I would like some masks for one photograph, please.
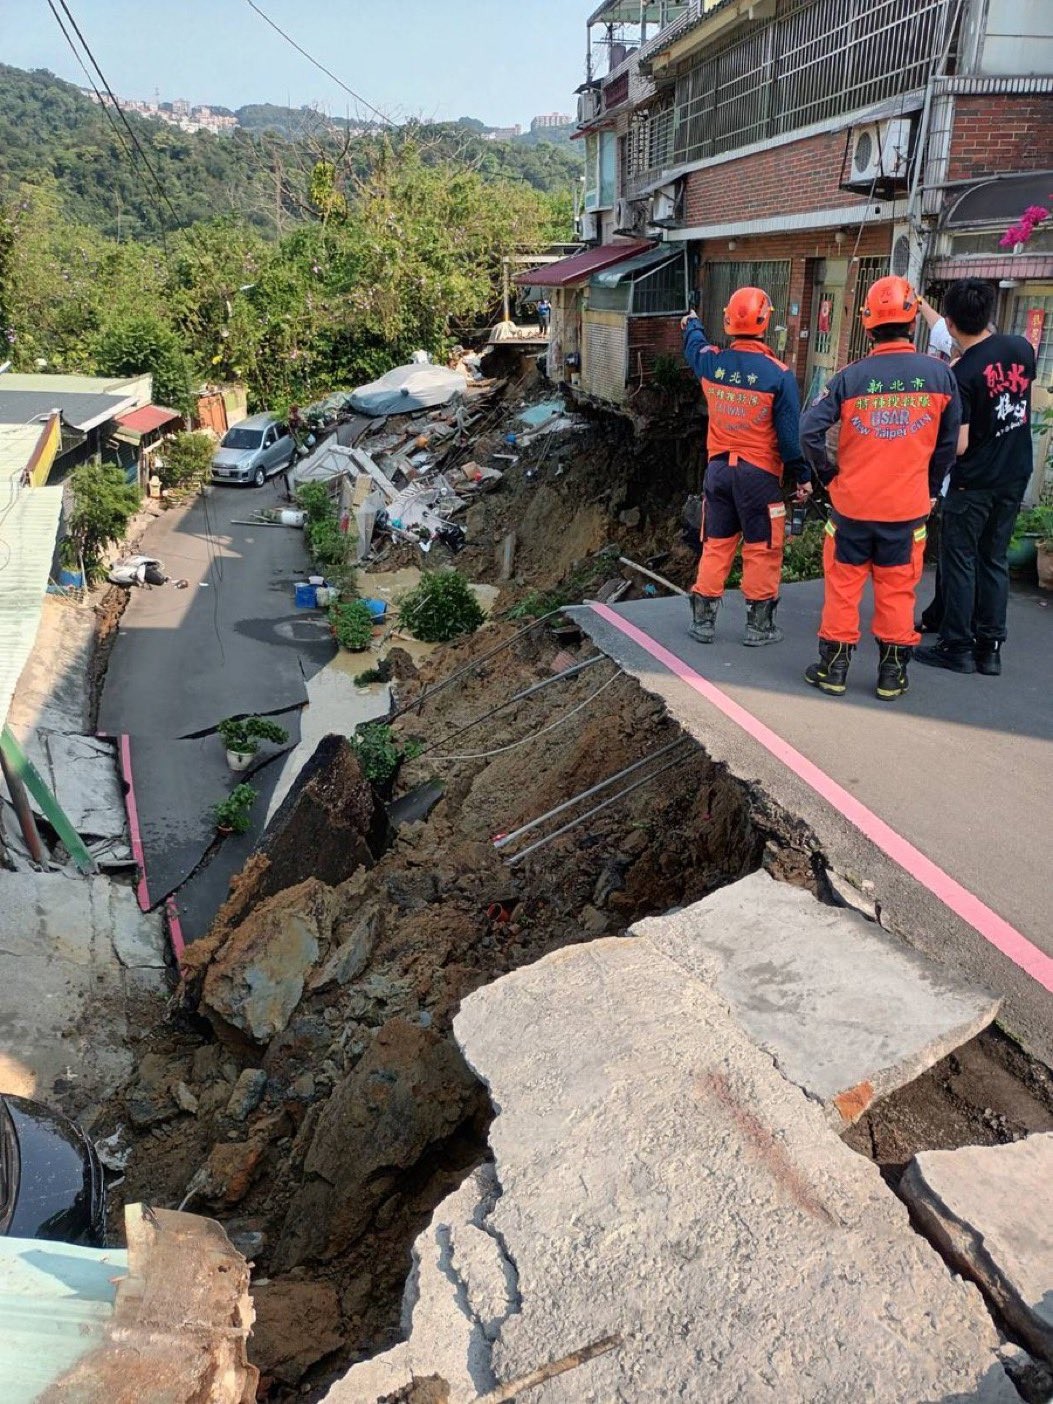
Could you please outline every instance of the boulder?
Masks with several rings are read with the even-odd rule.
[[[263,1139],[246,1141],[221,1142],[214,1145],[205,1164],[195,1173],[187,1187],[187,1198],[200,1198],[220,1207],[230,1207],[242,1201],[248,1193],[265,1148]]]
[[[273,1376],[286,1385],[296,1385],[308,1368],[344,1343],[340,1327],[340,1302],[336,1290],[328,1283],[303,1281],[292,1279],[275,1279],[260,1283],[252,1288],[256,1317],[249,1347],[250,1357],[264,1375]]]
[[[263,1046],[285,1028],[302,995],[306,978],[328,947],[332,928],[334,901],[332,890],[313,878],[267,900],[232,931],[205,972],[201,997],[202,1011],[209,1017],[218,1016],[219,1028],[229,1025]]]
[[[304,1159],[304,1182],[292,1199],[276,1253],[275,1267],[283,1272],[311,1260],[328,1260],[346,1251],[366,1230],[377,1207],[394,1192],[401,1172],[417,1164],[429,1147],[448,1138],[461,1124],[484,1113],[486,1097],[451,1041],[400,1017],[386,1022],[354,1069],[338,1083],[317,1117]]]
[[[246,1068],[240,1074],[226,1106],[226,1114],[236,1120],[245,1120],[259,1105],[263,1097],[267,1081],[267,1074],[263,1069],[253,1068]]]

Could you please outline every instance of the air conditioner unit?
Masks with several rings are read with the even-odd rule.
[[[662,226],[676,222],[678,215],[678,205],[677,186],[669,185],[655,191],[651,198],[651,225]]]
[[[918,288],[922,269],[922,242],[909,223],[900,223],[893,227],[892,245],[890,257],[890,273],[907,279],[916,290]]]
[[[586,89],[578,95],[578,125],[584,125],[594,120],[599,116],[601,111],[602,97],[600,89],[598,87]]]
[[[851,168],[847,178],[843,183],[845,188],[866,193],[871,192],[887,194],[890,190],[906,187],[912,146],[913,118],[898,118],[880,122],[870,123],[853,129],[850,137]]]
[[[645,215],[645,207],[639,202],[624,198],[616,200],[615,211],[615,232],[626,233],[637,233],[641,231],[644,225]]]
[[[583,242],[594,242],[599,236],[598,214],[594,212],[585,212],[579,216],[579,229],[580,237]]]

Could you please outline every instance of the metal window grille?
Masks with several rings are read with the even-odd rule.
[[[589,310],[628,313],[630,302],[630,285],[627,281],[614,287],[590,286],[588,294],[588,304]]]
[[[773,306],[772,327],[786,325],[789,297],[789,285],[791,264],[789,260],[757,260],[707,264],[705,271],[704,325],[708,334],[719,340],[723,335],[723,310],[735,289],[746,286],[760,287],[769,294]]]
[[[886,275],[889,270],[889,255],[861,258],[857,265],[857,277],[851,319],[848,362],[858,360],[869,352],[871,344],[861,321],[860,315],[868,289],[874,281]]]
[[[683,312],[687,305],[687,275],[686,254],[640,276],[632,285],[631,311],[633,315],[656,315]]]
[[[709,54],[679,78],[676,85],[673,160],[677,164],[697,160],[825,120],[832,115],[888,99],[924,85],[944,41],[950,0],[781,0],[773,19]]]

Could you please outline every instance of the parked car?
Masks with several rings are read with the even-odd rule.
[[[261,488],[267,478],[287,467],[294,461],[296,453],[295,442],[286,425],[280,423],[274,415],[266,413],[247,418],[228,430],[212,459],[212,478],[214,482],[252,484]]]
[[[57,1111],[33,1100],[0,1094],[0,1234],[10,1237],[54,1240],[102,1247],[105,1233],[105,1183],[102,1167],[91,1142],[76,1124]]]

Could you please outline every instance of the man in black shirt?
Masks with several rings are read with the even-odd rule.
[[[1000,648],[1005,639],[1009,584],[1007,549],[1033,466],[1030,425],[1031,387],[1036,375],[1035,351],[1026,339],[988,331],[995,298],[994,289],[979,279],[962,279],[949,287],[943,304],[948,330],[963,350],[955,368],[963,410],[957,457],[943,506],[940,569],[945,608],[936,645],[916,650],[916,662],[961,673],[1000,674]]]

